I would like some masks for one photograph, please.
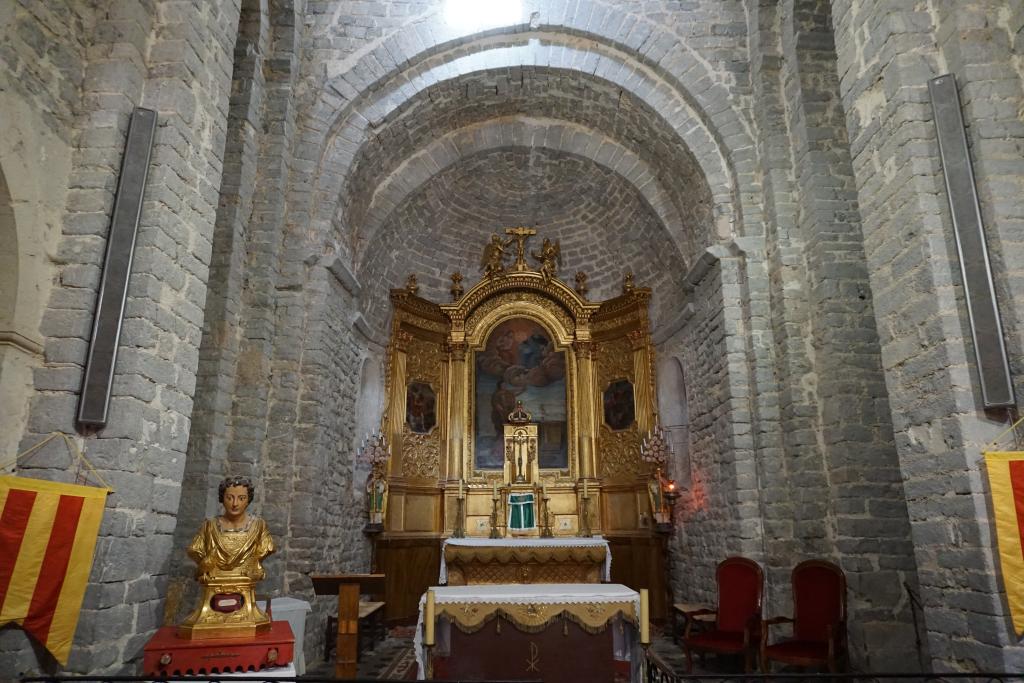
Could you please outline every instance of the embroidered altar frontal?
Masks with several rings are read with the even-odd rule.
[[[615,659],[629,669],[628,661],[638,661],[637,638],[638,593],[620,584],[578,585],[535,584],[528,586],[460,586],[435,588],[435,616],[438,620],[437,645],[432,653],[435,677],[471,679],[542,679],[550,683],[581,681],[613,681]],[[423,613],[421,609],[415,641],[418,661],[424,664],[426,654],[422,641]]]
[[[449,539],[443,543],[440,582],[455,586],[467,585],[544,583],[561,584],[579,583],[594,584],[610,578],[610,554],[607,541],[598,539]]]

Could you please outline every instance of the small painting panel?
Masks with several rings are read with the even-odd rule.
[[[436,396],[432,387],[424,382],[413,381],[407,385],[407,412],[406,421],[409,428],[413,433],[427,434],[437,425],[436,410]]]
[[[633,385],[628,379],[620,379],[611,383],[605,391],[603,396],[604,416],[604,422],[611,429],[617,431],[630,427],[635,421],[635,407]]]

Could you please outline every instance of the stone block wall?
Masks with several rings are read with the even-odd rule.
[[[840,92],[845,110],[881,351],[914,546],[930,654],[937,667],[950,670],[1015,670],[1024,660],[1008,620],[1002,589],[997,580],[993,531],[987,508],[987,484],[979,465],[982,450],[1010,418],[1004,411],[984,411],[979,396],[960,277],[927,89],[928,79],[949,72],[957,77],[1006,332],[1006,339],[1020,395],[1022,349],[1018,325],[1020,301],[1015,264],[1021,261],[1019,195],[1022,166],[1019,155],[1012,160],[1003,155],[1024,133],[1018,113],[1022,95],[1019,69],[1021,11],[999,2],[937,3],[932,9],[840,0],[832,3]]]
[[[672,589],[677,600],[715,604],[715,568],[720,561],[734,554],[761,560],[763,546],[759,488],[750,421],[750,375],[745,350],[744,311],[736,304],[744,298],[740,258],[727,254],[707,269],[693,288],[689,306],[690,316],[678,337],[663,344],[663,351],[681,358],[686,378],[686,397],[690,421],[690,487],[683,494],[676,509],[678,533],[672,545],[673,563],[678,575]]]
[[[78,437],[83,450],[116,491],[109,497],[69,671],[118,671],[140,653],[142,643],[160,622],[191,411],[215,206],[223,151],[233,42],[239,16],[237,3],[123,2],[96,16],[86,29],[92,8],[30,3],[16,10],[16,30],[26,46],[61,45],[48,48],[49,59],[64,60],[36,95],[53,99],[38,106],[53,115],[74,149],[61,238],[53,256],[57,277],[39,327],[45,340],[43,365],[35,371],[35,388],[20,446],[24,449],[55,429],[74,434],[77,398],[128,117],[134,104],[156,109],[160,121],[139,230],[108,426],[97,434]],[[0,638],[0,669],[18,672],[52,668],[45,655],[38,660],[20,632],[6,629]],[[29,476],[58,479],[71,478],[67,455],[53,447],[27,463],[22,471]],[[63,24],[61,41],[45,37],[52,23]],[[73,54],[85,56],[79,67],[73,63]]]

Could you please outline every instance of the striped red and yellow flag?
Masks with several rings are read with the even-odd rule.
[[[1018,634],[1024,633],[1024,451],[995,451],[984,453],[990,486],[1003,579],[1014,628]]]
[[[62,665],[67,663],[89,574],[108,489],[11,476],[0,476],[0,627],[12,622],[18,624],[48,649]]]

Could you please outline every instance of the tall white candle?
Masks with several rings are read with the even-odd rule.
[[[460,479],[459,482],[458,496],[460,499],[464,497],[464,483],[462,479]]]
[[[584,479],[583,494],[583,498],[588,498],[588,483],[586,479]]]
[[[425,646],[433,646],[435,643],[435,595],[433,590],[426,591],[426,597],[424,613],[424,623],[425,629],[423,642]]]
[[[497,486],[496,482],[492,482],[492,500],[498,500],[498,493]]]
[[[649,593],[648,589],[644,588],[639,590],[640,596],[640,640],[641,644],[650,644],[650,639],[649,601]]]

